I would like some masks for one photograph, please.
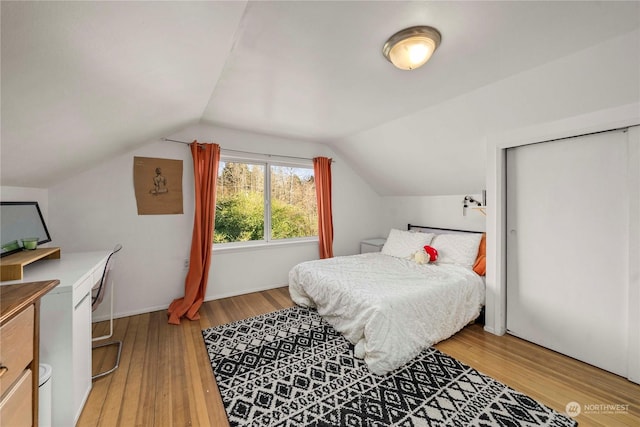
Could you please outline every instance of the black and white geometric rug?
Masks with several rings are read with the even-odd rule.
[[[553,410],[489,377],[432,348],[428,348],[406,365],[384,376],[371,375],[363,361],[353,357],[353,346],[320,317],[315,311],[299,307],[290,308],[202,331],[204,341],[231,426],[375,426],[577,426],[574,420]]]

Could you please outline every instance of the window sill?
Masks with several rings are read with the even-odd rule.
[[[215,244],[211,247],[214,254],[219,253],[227,253],[266,249],[290,246],[311,245],[318,246],[318,238],[309,240],[300,240],[278,241],[266,242],[246,243],[230,245],[220,244]]]

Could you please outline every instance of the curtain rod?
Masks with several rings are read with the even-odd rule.
[[[285,155],[276,155],[264,153],[251,152],[247,151],[228,149],[220,149],[227,152],[241,153],[244,154],[260,155],[270,157],[275,157],[295,159],[302,160],[314,160],[311,158],[301,157]],[[192,143],[190,142],[182,141],[166,138],[162,138],[163,141],[172,142],[189,145]],[[331,163],[335,163],[335,160],[331,159]]]

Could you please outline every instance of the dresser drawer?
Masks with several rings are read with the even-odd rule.
[[[34,350],[33,348],[34,326],[34,306],[31,305],[0,328],[0,337],[1,341],[0,350],[0,364],[4,369],[0,373],[0,396],[2,396],[23,373],[33,359]]]
[[[29,427],[33,426],[32,417],[33,408],[32,403],[32,371],[29,369],[22,372],[22,376],[20,377],[15,385],[0,402],[0,418],[3,426],[20,427]]]

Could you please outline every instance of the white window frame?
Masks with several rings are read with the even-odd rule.
[[[228,251],[240,249],[267,247],[283,245],[318,243],[318,236],[302,237],[279,239],[273,239],[271,236],[271,166],[302,168],[308,168],[313,170],[313,164],[312,160],[286,160],[278,159],[273,156],[249,155],[244,155],[240,156],[221,153],[220,162],[231,163],[244,163],[260,165],[265,168],[263,201],[264,205],[264,234],[262,240],[254,240],[238,242],[215,243],[213,246],[214,250],[223,251]]]

